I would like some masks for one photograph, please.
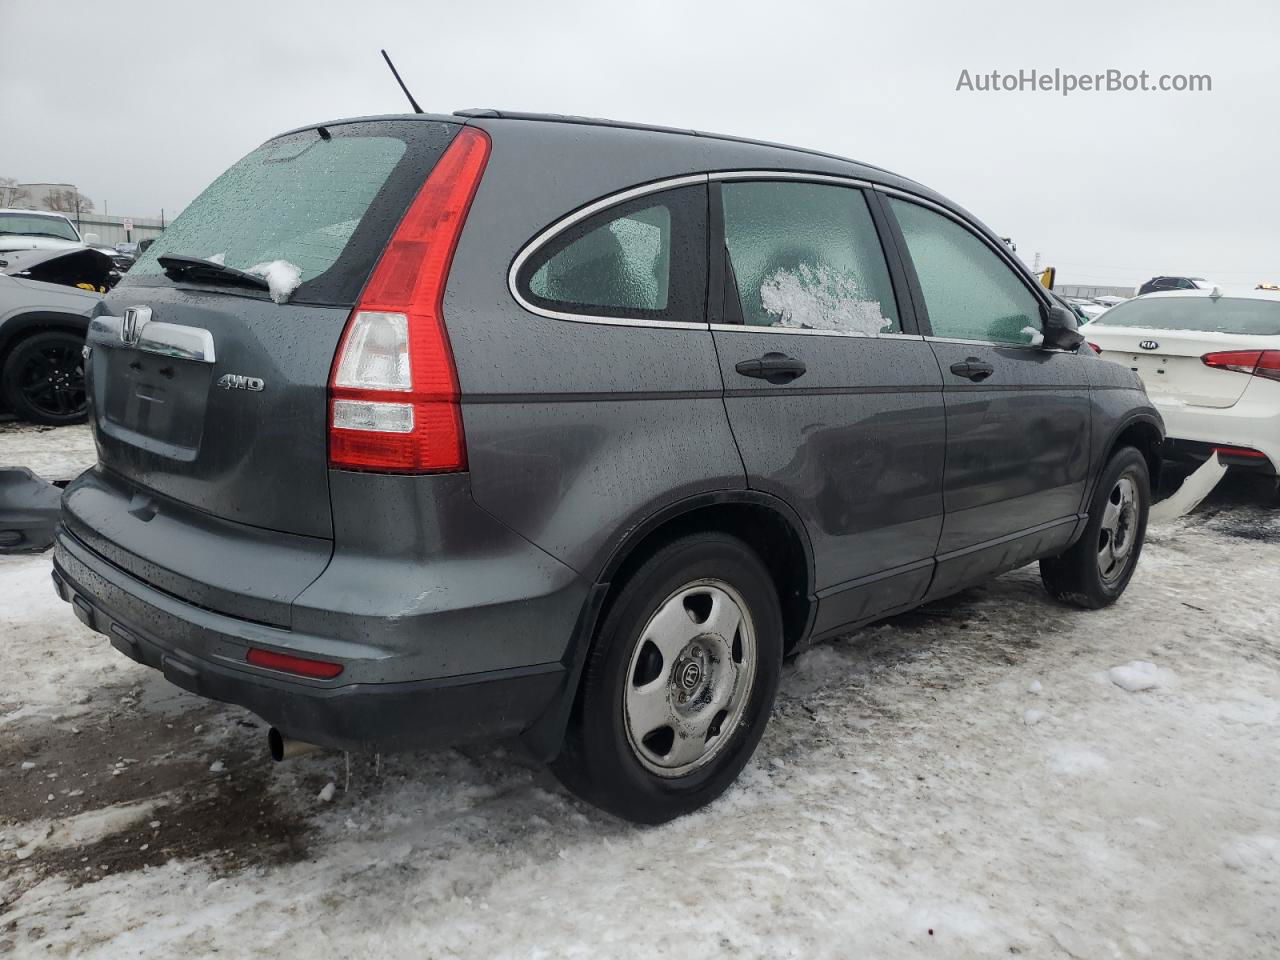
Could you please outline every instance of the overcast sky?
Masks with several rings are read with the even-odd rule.
[[[1202,275],[1231,285],[1280,280],[1280,4],[1269,0],[1038,3],[942,2],[819,3],[808,0],[660,3],[553,0],[467,0],[460,2],[217,0],[210,2],[0,0],[0,174],[27,182],[70,181],[109,212],[143,217],[181,208],[224,168],[270,135],[306,122],[403,110],[403,102],[377,52],[386,45],[424,109],[439,113],[473,105],[604,116],[737,134],[821,148],[892,169],[945,193],[1014,241],[1024,259],[1059,265],[1059,281],[1133,284],[1158,273]],[[1210,74],[1208,93],[957,93],[960,73],[1016,72],[1020,69]]]

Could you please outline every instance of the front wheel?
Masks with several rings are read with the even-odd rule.
[[[1090,507],[1086,529],[1076,544],[1059,556],[1040,560],[1041,579],[1049,593],[1057,599],[1088,609],[1096,609],[1112,604],[1124,592],[1134,572],[1144,541],[1151,496],[1148,465],[1142,454],[1133,447],[1124,447],[1115,454],[1102,473]]]
[[[684,537],[659,550],[627,579],[601,624],[588,659],[564,746],[552,770],[578,796],[623,818],[639,823],[661,823],[711,802],[731,784],[755,750],[770,715],[778,683],[783,642],[781,612],[776,589],[764,565],[746,543],[726,534],[710,533]]]

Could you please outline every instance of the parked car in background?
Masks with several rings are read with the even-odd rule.
[[[1044,585],[1058,599],[1093,609],[1117,600],[1139,559],[1163,427],[1137,376],[1084,350],[1076,324],[991,230],[932,190],[874,167],[800,149],[607,121],[473,111],[336,122],[302,128],[264,143],[194,201],[109,295],[90,325],[88,382],[100,462],[68,486],[55,551],[55,589],[120,651],[195,694],[244,705],[269,721],[276,757],[297,740],[343,749],[386,750],[518,734],[580,796],[632,821],[662,822],[720,795],[751,757],[770,715],[785,652],[1039,560]]]
[[[1166,457],[1202,461],[1217,452],[1221,461],[1231,467],[1275,475],[1280,467],[1280,293],[1256,290],[1229,295],[1216,291],[1198,290],[1151,294],[1120,304],[1088,327],[1088,340],[1102,349],[1102,355],[1138,373],[1167,425]]]
[[[46,250],[72,249],[84,245],[85,241],[74,224],[62,214],[40,211],[16,209],[0,209],[0,252],[37,249]]]
[[[1162,292],[1178,290],[1211,290],[1216,284],[1203,278],[1191,277],[1157,276],[1149,280],[1137,289],[1137,295],[1143,295],[1155,292]]]
[[[1101,295],[1093,298],[1094,302],[1109,308],[1124,302],[1131,298],[1111,295]]]
[[[63,425],[84,421],[86,410],[83,348],[90,315],[103,299],[100,294],[65,285],[49,283],[0,273],[0,407],[26,420],[39,424]]]
[[[1090,322],[1109,308],[1088,298],[1075,297],[1066,299],[1075,312],[1085,318],[1085,322]]]
[[[25,279],[60,285],[77,287],[94,292],[104,293],[113,286],[120,276],[110,255],[94,247],[78,245],[57,249],[22,250],[0,253],[0,273]]]

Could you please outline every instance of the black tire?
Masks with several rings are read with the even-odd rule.
[[[84,422],[87,412],[83,356],[84,336],[70,331],[47,330],[27,337],[13,346],[5,360],[0,376],[7,405],[19,418],[38,424],[60,426]]]
[[[783,646],[782,614],[775,586],[762,561],[745,543],[727,534],[706,533],[687,536],[662,547],[625,580],[599,626],[589,654],[562,751],[551,767],[559,779],[579,797],[620,817],[637,823],[656,824],[690,812],[715,799],[734,781],[757,747],[770,715],[778,686]],[[693,686],[679,687],[677,677],[685,675],[687,656],[651,658],[657,648],[643,635],[656,613],[682,601],[696,633],[700,589],[710,590],[747,614],[734,638],[728,638],[729,658],[710,657],[704,679],[707,693],[687,694],[691,710],[712,702],[714,664],[737,661],[732,670],[743,670],[738,648],[754,648],[755,658],[752,675],[733,684],[736,724],[724,709],[717,712],[702,743],[674,732],[679,727],[660,728],[652,751],[648,739],[634,746],[635,724],[629,730],[628,691],[638,691],[664,678],[661,695],[671,704]],[[708,752],[686,774],[672,769],[660,775],[652,769],[666,729],[672,730],[671,756],[676,754],[675,742]],[[637,680],[645,656],[650,656],[650,679]],[[703,640],[689,641],[697,660]],[[718,634],[706,633],[708,643],[715,644]],[[745,700],[735,701],[738,689],[745,692]],[[726,585],[735,597],[719,589]]]
[[[1114,603],[1125,590],[1134,572],[1143,546],[1151,497],[1148,463],[1143,455],[1133,447],[1123,447],[1115,453],[1102,472],[1089,509],[1089,519],[1084,532],[1076,543],[1060,556],[1040,560],[1041,578],[1047,591],[1058,600],[1088,609],[1098,609]],[[1117,492],[1125,481],[1132,484],[1136,495],[1136,506],[1121,538],[1103,528],[1109,501],[1115,506]],[[1100,556],[1108,540],[1122,545],[1129,541],[1123,564],[1105,574]]]

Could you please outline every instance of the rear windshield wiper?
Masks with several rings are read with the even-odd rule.
[[[157,258],[166,275],[173,279],[188,278],[216,284],[243,285],[269,291],[269,284],[265,278],[242,270],[202,258],[175,254],[165,254]]]

